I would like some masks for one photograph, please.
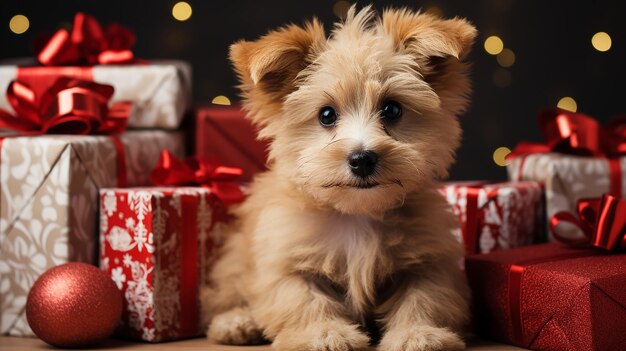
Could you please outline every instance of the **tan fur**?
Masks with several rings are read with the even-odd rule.
[[[463,19],[444,20],[406,10],[386,10],[379,19],[369,7],[357,12],[352,6],[344,23],[336,24],[328,40],[316,19],[302,27],[291,25],[272,32],[254,42],[238,42],[231,47],[231,58],[239,76],[248,117],[261,128],[260,137],[270,139],[270,170],[254,179],[248,199],[234,211],[239,218],[212,274],[212,286],[204,288],[203,312],[211,340],[226,343],[256,343],[260,332],[279,350],[356,350],[366,348],[369,340],[362,327],[368,318],[375,318],[383,333],[379,350],[453,350],[465,347],[457,333],[468,320],[467,289],[458,265],[463,253],[451,232],[457,222],[436,190],[437,180],[446,175],[460,141],[460,127],[455,117],[465,109],[470,88],[465,65],[460,60],[469,52],[476,30]],[[352,151],[367,149],[377,152],[380,160],[374,176],[379,185],[369,189],[357,188],[345,160]],[[404,115],[396,124],[384,126],[379,117],[380,105],[391,99],[403,105]],[[322,106],[332,106],[340,113],[336,127],[324,129],[317,120]]]

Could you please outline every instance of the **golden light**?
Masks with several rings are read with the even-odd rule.
[[[504,44],[502,40],[497,36],[490,36],[485,40],[484,44],[484,48],[486,52],[492,55],[496,55],[500,54],[503,50],[504,48]]]
[[[511,49],[505,48],[497,55],[496,59],[499,65],[506,68],[512,66],[515,62],[515,54]]]
[[[577,110],[577,104],[575,100],[573,98],[569,97],[563,97],[558,101],[557,106],[557,107],[567,111],[576,112]]]
[[[510,163],[506,158],[511,152],[510,148],[504,147],[498,147],[493,153],[493,159],[496,165],[503,167],[508,165]]]
[[[231,102],[229,98],[225,96],[221,95],[214,97],[211,104],[222,105],[231,105]]]
[[[172,9],[172,15],[176,20],[180,21],[184,21],[188,20],[191,16],[192,14],[192,10],[191,6],[186,2],[182,1],[175,4]]]
[[[609,50],[611,48],[612,42],[611,37],[605,32],[599,32],[594,34],[591,40],[593,47],[597,50],[601,52],[605,52]]]
[[[336,16],[340,18],[345,18],[348,11],[351,5],[348,1],[342,0],[336,2],[333,6],[333,11]]]
[[[9,26],[10,29],[13,33],[17,34],[21,34],[25,33],[28,29],[30,24],[29,20],[26,16],[19,14],[14,16],[10,19]]]
[[[497,87],[501,88],[505,88],[511,85],[511,75],[509,71],[501,68],[495,71],[492,77],[493,82]]]

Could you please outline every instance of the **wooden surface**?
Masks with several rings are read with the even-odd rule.
[[[166,343],[153,344],[145,343],[139,343],[117,340],[110,340],[99,346],[91,349],[96,350],[110,350],[114,351],[135,350],[174,351],[215,351],[219,350],[230,351],[267,351],[271,350],[270,345],[258,346],[228,346],[211,344],[205,339],[200,338]],[[57,350],[37,339],[31,338],[4,337],[0,337],[0,350],[5,351],[50,350]],[[520,351],[524,349],[511,346],[478,340],[473,340],[468,343],[467,351]]]

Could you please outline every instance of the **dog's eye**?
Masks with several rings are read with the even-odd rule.
[[[401,117],[403,112],[400,104],[394,101],[389,101],[384,103],[381,109],[381,116],[383,120],[388,121],[394,121],[400,118]]]
[[[321,125],[325,127],[329,127],[333,126],[336,122],[337,118],[337,114],[335,110],[331,107],[330,106],[326,106],[321,109],[319,115],[319,120]]]

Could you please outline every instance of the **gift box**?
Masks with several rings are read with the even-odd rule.
[[[253,175],[266,169],[267,151],[267,143],[256,139],[256,128],[245,118],[245,114],[238,106],[227,107],[201,107],[196,110],[196,138],[195,151],[197,156],[207,158],[213,158],[221,163],[242,168],[244,173],[242,180],[251,180]]]
[[[1,313],[0,334],[21,335],[33,335],[25,319],[24,308],[28,291],[38,276],[51,267],[70,261],[96,263],[97,251],[98,188],[117,186],[121,181],[131,186],[150,184],[149,174],[157,162],[163,149],[168,149],[173,153],[180,156],[184,155],[182,134],[177,132],[153,131],[134,131],[115,136],[57,136],[7,137],[2,140],[0,154],[0,293]]]
[[[440,191],[451,206],[452,210],[459,218],[460,226],[454,233],[458,240],[463,243],[467,254],[486,253],[498,250],[528,245],[544,240],[545,224],[543,205],[543,188],[538,182],[526,181],[528,182],[506,182],[500,183],[478,182],[449,182],[444,184]]]
[[[221,234],[228,218],[225,206],[209,189],[201,187],[151,187],[153,188],[105,189],[101,190],[101,267],[109,273],[124,295],[124,307],[122,321],[119,332],[122,336],[154,342],[193,337],[201,334],[205,331],[200,328],[200,315],[199,287],[206,282],[208,270],[215,257],[215,250],[221,241]]]
[[[626,350],[626,336],[622,331],[626,330],[626,256],[623,252],[609,253],[593,249],[576,249],[564,247],[559,243],[550,243],[467,257],[465,266],[473,298],[475,328],[479,335],[534,350],[560,350],[577,351]]]
[[[35,60],[5,60],[0,66],[0,92],[5,92],[12,81],[17,80],[29,86],[40,96],[60,77],[69,77],[111,85],[116,90],[110,103],[131,102],[133,107],[128,120],[128,127],[175,129],[179,126],[185,113],[189,110],[191,103],[191,69],[187,63],[180,61],[148,61],[135,59],[130,48],[134,43],[135,39],[132,33],[121,25],[113,24],[103,27],[92,17],[78,12],[71,33],[64,29],[60,29],[41,50],[38,56],[40,65],[35,65]],[[0,108],[13,112],[11,105],[5,96],[0,96]]]
[[[626,155],[621,157],[620,143],[613,133],[618,129],[611,123],[605,127],[600,126],[596,120],[588,116],[556,109],[549,109],[540,113],[540,126],[545,135],[547,142],[543,144],[522,143],[513,151],[507,168],[510,179],[516,181],[521,180],[538,181],[544,184],[546,201],[547,219],[559,212],[565,211],[575,213],[577,200],[583,198],[598,197],[605,193],[612,193],[618,195],[626,195],[626,188],[622,186],[626,180]],[[555,238],[550,234],[549,238],[552,242]]]

